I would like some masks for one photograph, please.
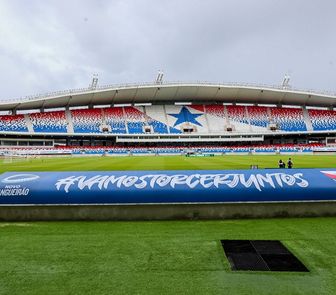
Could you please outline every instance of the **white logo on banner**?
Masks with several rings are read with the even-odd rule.
[[[18,183],[26,182],[36,180],[40,178],[38,175],[30,174],[18,174],[14,175],[7,177],[0,181],[3,183],[9,184]]]
[[[40,178],[38,175],[32,174],[28,174],[24,173],[26,174],[17,174],[9,176],[1,180],[1,182],[5,184],[5,186],[0,188],[0,197],[11,197],[24,196],[28,196],[30,191],[30,189],[21,185],[23,183],[24,183],[36,180]]]
[[[253,187],[260,191],[267,185],[273,188],[286,186],[297,186],[304,188],[309,185],[308,181],[304,179],[302,173],[289,174],[283,173],[267,173],[265,174],[253,174],[249,176],[242,174],[195,174],[189,175],[181,174],[173,175],[161,174],[143,175],[139,176],[133,175],[124,175],[120,176],[110,175],[97,175],[92,177],[82,176],[71,176],[57,180],[55,185],[57,190],[63,189],[67,194],[72,186],[74,186],[81,190],[96,187],[100,190],[107,189],[111,186],[118,188],[132,188],[139,189],[159,187],[163,188],[168,187],[175,188],[179,186],[186,186],[191,189],[198,187],[209,189],[210,188],[217,188],[221,186],[226,186],[230,188],[234,188],[239,184],[247,188]]]

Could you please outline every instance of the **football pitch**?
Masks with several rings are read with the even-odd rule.
[[[336,294],[336,218],[326,217],[324,218],[300,218],[202,221],[72,222],[0,222],[0,294],[231,294]],[[286,161],[290,156],[268,155],[270,156],[224,156],[188,158],[180,156],[134,157],[46,158],[12,160],[0,159],[0,172],[11,171],[64,171],[95,170],[158,170],[203,169],[207,170],[234,169],[249,169],[250,165],[257,165],[261,168],[275,168],[279,159]],[[280,240],[303,262],[310,272],[306,273],[290,273],[231,271],[220,242],[221,239]],[[336,156],[293,155],[294,168],[336,168]]]
[[[258,165],[259,168],[277,168],[279,159],[281,159],[286,162],[290,156],[294,163],[294,168],[331,168],[336,167],[336,155],[322,155],[318,156],[310,155],[225,155],[227,156],[204,157],[164,156],[153,156],[99,157],[86,157],[30,158],[26,159],[20,158],[3,159],[3,163],[0,166],[0,173],[8,171],[67,171],[122,170],[200,170],[250,169],[250,165]]]
[[[220,221],[175,221],[153,222],[40,222],[18,223],[0,223],[0,294],[183,294],[304,294],[335,294],[336,290],[336,218],[234,220]],[[310,273],[238,272],[231,271],[220,243],[220,239],[250,239],[281,240],[309,269]]]

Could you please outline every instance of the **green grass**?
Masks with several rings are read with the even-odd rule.
[[[0,223],[0,294],[166,294],[306,294],[336,294],[336,218],[311,218],[309,219],[279,219],[257,220],[141,222],[51,222],[19,223]],[[220,244],[219,239],[279,239],[301,259],[310,270],[310,273],[239,272],[231,272]]]
[[[297,219],[237,220],[215,221],[120,222],[58,222],[0,223],[0,294],[175,294],[259,294],[336,294],[336,218],[303,218]],[[118,170],[207,169],[248,169],[250,164],[257,164],[261,168],[269,168],[276,167],[280,156],[217,156],[213,158],[188,158],[180,156],[168,157],[128,157],[58,158],[38,159],[9,163],[2,163],[0,158],[0,172],[11,171]],[[309,269],[311,273],[231,272],[220,244],[220,239],[279,239],[300,258]],[[296,156],[292,156],[296,168],[336,167],[336,156]],[[289,157],[281,156],[284,161]]]
[[[189,158],[182,156],[166,156],[150,157],[146,156],[132,157],[84,157],[72,158],[68,157],[64,158],[47,158],[29,159],[11,163],[3,163],[0,167],[0,172],[11,171],[59,171],[100,170],[181,170],[185,169],[189,170],[194,169],[210,170],[225,169],[249,169],[251,164],[259,165],[260,168],[276,168],[279,159],[287,160],[290,156],[268,155],[255,155],[234,156],[199,157],[193,157]],[[316,167],[325,168],[331,168],[336,167],[336,155],[323,155],[319,156],[307,155],[293,155],[292,157],[294,164],[294,168],[312,168]]]

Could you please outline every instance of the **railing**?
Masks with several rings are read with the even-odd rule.
[[[168,86],[191,85],[227,87],[242,87],[261,88],[273,90],[278,90],[309,93],[311,94],[320,95],[336,96],[336,93],[331,91],[321,91],[310,89],[298,89],[290,87],[284,87],[281,85],[271,85],[252,83],[243,83],[231,82],[219,83],[202,81],[184,82],[178,81],[173,82],[164,82],[159,84],[152,82],[132,83],[118,84],[114,84],[99,86],[92,88],[90,87],[51,92],[17,98],[18,99],[10,99],[0,100],[0,103],[4,103],[8,102],[12,103],[17,102],[21,102],[47,98],[61,96],[67,96],[80,94],[87,93],[110,89],[114,89],[135,88],[146,86]]]

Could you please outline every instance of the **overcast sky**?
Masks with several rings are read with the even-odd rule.
[[[119,83],[153,81],[159,69],[164,71],[166,81],[181,81],[246,82],[272,84],[280,84],[285,74],[290,73],[292,86],[298,88],[336,91],[336,1],[330,0],[202,0],[90,0],[0,0],[0,99],[12,99],[22,96],[57,90],[86,87],[90,84],[93,73],[98,73],[100,85]]]

